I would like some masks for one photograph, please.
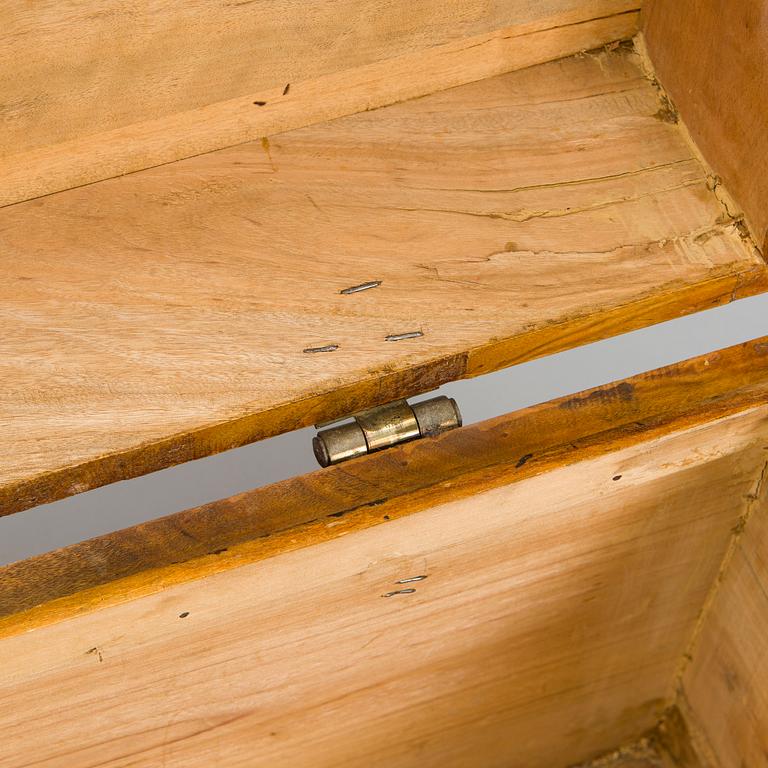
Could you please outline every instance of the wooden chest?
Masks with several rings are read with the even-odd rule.
[[[766,291],[768,278],[768,1],[739,0],[391,0],[158,2],[8,2],[0,12],[0,426],[0,516],[19,514],[32,507],[302,427],[333,421],[542,356]],[[758,340],[486,421],[443,432],[403,407],[388,421],[352,422],[348,461],[0,568],[0,767],[59,767],[565,768],[571,766],[754,768],[768,765],[768,338]]]

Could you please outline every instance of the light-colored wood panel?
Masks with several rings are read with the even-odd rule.
[[[248,141],[282,131],[388,104],[596,47],[613,40],[631,37],[637,29],[638,0],[512,0],[508,2],[423,0],[416,5],[397,0],[385,4],[352,0],[340,2],[190,2],[142,7],[120,0],[111,0],[96,7],[91,3],[45,3],[32,9],[15,2],[0,10],[0,74],[3,92],[0,114],[4,127],[0,140],[0,206]]]
[[[284,766],[554,766],[589,759],[653,726],[664,703],[660,701],[764,461],[768,406],[763,405],[462,498],[293,551],[285,548],[300,530],[275,535],[285,543],[281,554],[1,641],[0,759],[11,768],[22,765],[32,753],[38,766],[190,766],[210,764]],[[346,517],[321,523],[330,530],[351,524]],[[253,544],[270,549],[275,541],[263,539]],[[415,592],[383,596],[404,587]],[[403,585],[399,580],[427,576]]]
[[[662,84],[672,97],[697,145],[745,214],[758,244],[768,255],[768,96],[768,3],[763,0],[650,0],[644,7],[644,30],[654,67]]]
[[[768,508],[763,487],[755,510],[740,537],[732,558],[728,564],[714,602],[706,617],[690,663],[683,678],[681,692],[694,727],[700,738],[704,752],[713,755],[718,768],[738,768],[768,765],[768,614]]]
[[[630,50],[622,49],[547,64],[397,105],[6,208],[0,211],[1,304],[0,411],[4,449],[0,470],[0,512],[6,513],[417,391],[752,293],[765,285],[765,264],[724,213],[677,128],[659,119],[656,92],[645,80]],[[383,281],[378,288],[349,296],[338,291],[369,280]],[[389,342],[387,335],[417,330],[422,337]],[[304,349],[338,345],[334,352],[307,354]]]
[[[369,0],[244,2],[131,3],[126,0],[43,2],[31,6],[18,0],[3,5],[1,23],[4,33],[0,50],[0,72],[4,73],[2,155],[48,145],[244,96],[258,98],[267,90],[392,58],[519,24],[523,28],[571,23],[639,8],[639,4],[620,0],[513,0],[504,3],[491,0],[424,0],[416,6],[397,0],[384,5]]]

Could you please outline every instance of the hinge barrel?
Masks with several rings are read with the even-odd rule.
[[[452,398],[441,396],[409,405],[406,400],[399,400],[354,414],[350,422],[319,431],[313,440],[314,453],[320,465],[324,467],[391,446],[422,437],[433,436],[462,425],[462,420],[458,406]]]

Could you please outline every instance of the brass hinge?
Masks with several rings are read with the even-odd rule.
[[[352,421],[319,431],[313,439],[313,449],[319,464],[324,467],[391,446],[423,437],[432,436],[461,426],[462,421],[459,409],[454,399],[442,396],[412,404],[403,399],[369,409],[349,416]]]

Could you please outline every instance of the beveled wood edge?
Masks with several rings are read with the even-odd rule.
[[[427,392],[451,381],[472,377],[695,312],[768,291],[768,268],[742,260],[729,266],[729,270],[694,284],[674,283],[660,287],[647,296],[612,309],[585,313],[506,339],[492,341],[463,353],[439,357],[413,367],[370,372],[358,381],[342,387],[321,392],[304,399],[177,434],[118,453],[104,455],[90,461],[45,473],[0,487],[0,517],[115,482],[135,477],[234,448],[302,427],[333,420],[368,407]]]
[[[768,403],[768,336],[766,337],[450,432],[436,438],[412,443],[228,498],[0,568],[0,638],[14,635],[193,580],[342,536],[441,504],[684,429],[715,421]]]

